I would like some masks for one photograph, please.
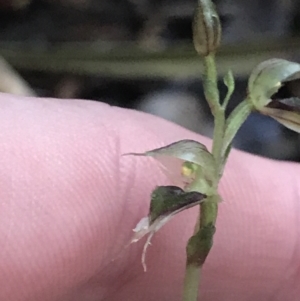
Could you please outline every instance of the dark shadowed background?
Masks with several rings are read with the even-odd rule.
[[[161,116],[192,130],[208,136],[212,136],[212,120],[203,96],[201,84],[201,60],[193,50],[191,24],[197,0],[0,0],[0,91],[17,94],[64,98],[81,98],[106,102],[112,105],[137,109]],[[222,96],[227,92],[221,80],[224,73],[231,67],[236,77],[236,91],[230,104],[228,112],[246,96],[247,76],[252,68],[263,60],[273,57],[278,57],[300,62],[300,1],[286,0],[215,0],[223,26],[223,37],[218,59],[220,75],[220,88]],[[278,159],[300,161],[300,142],[299,135],[284,128],[272,119],[256,114],[252,114],[240,131],[235,140],[235,147],[254,153]],[[300,96],[300,81],[282,89],[275,97]]]

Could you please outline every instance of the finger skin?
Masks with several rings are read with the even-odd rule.
[[[132,231],[139,219],[147,214],[150,193],[156,185],[164,185],[169,181],[160,170],[156,162],[147,158],[120,156],[129,152],[141,152],[181,139],[195,139],[210,146],[211,141],[161,119],[145,114],[88,101],[23,98],[1,94],[0,99],[1,110],[0,115],[0,207],[0,300],[60,301],[77,300],[83,301],[116,300],[180,300],[185,260],[185,244],[192,232],[197,216],[197,207],[179,214],[156,234],[147,254],[147,273],[143,273],[140,258],[143,241],[124,249],[131,237]],[[203,270],[201,300],[227,301],[278,300],[297,301],[300,295],[299,204],[299,164],[276,162],[233,150],[219,189],[224,201],[220,206],[214,245]]]

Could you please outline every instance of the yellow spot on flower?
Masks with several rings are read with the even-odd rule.
[[[182,166],[181,173],[183,176],[189,178],[193,176],[194,175],[197,168],[198,167],[194,164],[190,162],[184,162]]]

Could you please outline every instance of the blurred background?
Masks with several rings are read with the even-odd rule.
[[[70,98],[81,98],[104,102],[117,106],[136,109],[160,116],[206,136],[212,136],[213,125],[211,115],[204,99],[201,81],[201,61],[193,49],[191,28],[194,9],[198,0],[0,0],[0,91],[22,95],[35,95],[45,97]],[[236,76],[236,90],[228,108],[228,114],[246,95],[247,78],[253,67],[262,61],[274,57],[283,58],[300,62],[300,0],[215,0],[223,27],[222,45],[218,57],[218,63],[220,74],[220,88],[222,96],[227,92],[222,82],[222,76],[230,67]],[[277,159],[300,161],[300,140],[299,135],[284,128],[272,119],[253,113],[241,129],[234,142],[235,147],[257,154]],[[300,96],[300,81],[280,91],[281,97]]]

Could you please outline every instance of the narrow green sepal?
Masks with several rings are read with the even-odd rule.
[[[300,133],[300,98],[293,97],[288,99],[279,99],[273,100],[265,107],[261,109],[260,113],[271,117],[288,128],[296,132]]]
[[[189,162],[201,167],[203,171],[204,177],[210,180],[212,179],[215,169],[215,161],[211,153],[207,150],[206,146],[199,142],[193,140],[187,139],[172,143],[163,147],[151,150],[144,153],[130,153],[125,155],[143,156],[147,156],[156,158],[159,162],[163,157],[172,157],[180,160],[182,164],[185,162]]]

